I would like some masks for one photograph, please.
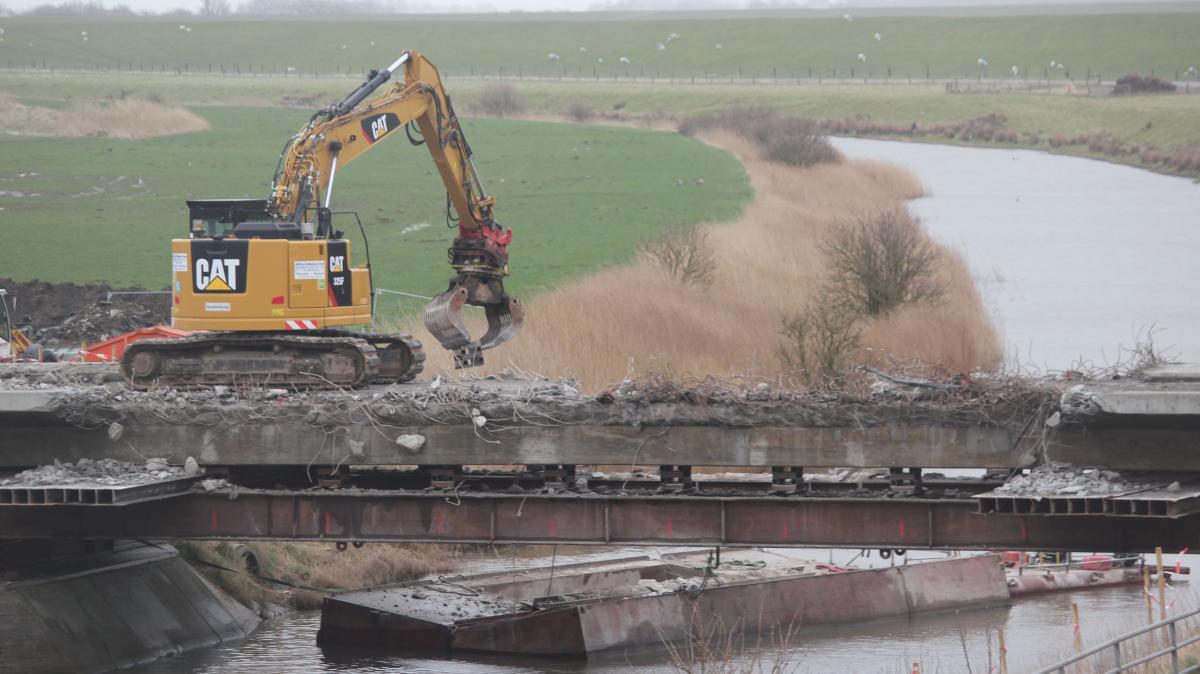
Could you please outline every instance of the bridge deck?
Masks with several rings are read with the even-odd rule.
[[[586,396],[562,381],[479,380],[431,385],[428,381],[379,389],[334,392],[125,390],[110,366],[72,364],[0,371],[0,470],[103,457],[139,462],[152,455],[180,463],[190,456],[205,466],[474,465],[528,464],[855,467],[1012,468],[1029,466],[1040,459],[1119,470],[1200,470],[1200,383],[1179,379],[1090,383],[1072,386],[1042,382],[998,383],[960,392],[899,387],[864,395],[787,391],[763,384],[737,385],[649,383]]]

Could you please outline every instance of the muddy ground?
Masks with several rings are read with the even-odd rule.
[[[7,290],[10,310],[18,326],[23,325],[25,316],[30,316],[34,341],[48,347],[77,348],[83,343],[93,343],[133,329],[170,322],[170,294],[116,295],[110,304],[105,303],[108,292],[143,291],[138,288],[114,288],[104,284],[49,283],[39,280],[16,282],[8,278],[0,278],[0,288]]]

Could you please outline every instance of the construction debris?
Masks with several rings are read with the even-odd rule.
[[[1031,470],[1028,474],[1015,476],[992,492],[998,496],[1026,497],[1049,496],[1105,496],[1152,488],[1163,484],[1162,480],[1155,480],[1150,476],[1123,475],[1116,471],[1082,468],[1066,465],[1044,465]]]
[[[73,464],[60,462],[24,471],[10,478],[0,480],[0,487],[43,486],[73,486],[78,485],[123,487],[146,484],[199,474],[199,467],[191,460],[192,472],[185,466],[170,466],[165,459],[151,458],[141,465],[107,458],[98,460],[82,458]]]

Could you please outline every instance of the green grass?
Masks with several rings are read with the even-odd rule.
[[[4,243],[0,248],[0,276],[57,281],[101,281],[160,289],[169,279],[169,239],[186,235],[186,199],[210,197],[265,197],[281,145],[308,117],[306,110],[207,106],[196,110],[213,124],[208,132],[137,141],[37,138],[0,135],[0,211]],[[565,279],[630,259],[638,239],[662,227],[734,217],[751,194],[741,165],[727,153],[671,133],[618,128],[470,118],[463,123],[475,150],[477,167],[497,201],[497,218],[516,233],[511,248],[512,292],[526,295]],[[377,286],[426,294],[441,292],[450,273],[444,254],[454,235],[444,225],[444,190],[426,151],[400,140],[385,144],[339,172],[333,202],[335,209],[357,209],[367,227]],[[345,219],[340,225],[354,242],[361,238]],[[406,226],[427,222],[431,226],[404,234]]]
[[[989,93],[948,94],[942,86],[813,85],[809,86],[670,84],[594,82],[546,82],[520,81],[514,83],[532,113],[563,114],[572,103],[585,102],[600,112],[611,111],[620,103],[622,115],[680,116],[750,104],[770,105],[786,113],[803,114],[821,118],[856,116],[903,123],[955,122],[993,113],[1006,114],[1009,126],[1018,131],[1042,131],[1044,136],[1059,134],[1066,136],[1107,131],[1123,141],[1149,144],[1166,149],[1200,145],[1200,95],[1140,96],[1068,96],[1060,93],[1020,94]],[[152,97],[179,104],[196,106],[217,103],[240,105],[274,105],[286,97],[313,97],[322,103],[336,101],[355,85],[350,77],[290,78],[139,76],[108,74],[55,77],[13,73],[0,75],[0,92],[41,102],[69,99],[99,99],[118,96]],[[488,82],[470,79],[450,80],[447,85],[460,107],[469,108]]]
[[[226,20],[191,18],[9,18],[0,22],[6,30],[0,49],[0,67],[42,65],[63,68],[186,68],[193,73],[237,66],[242,71],[346,72],[387,65],[406,47],[423,50],[447,73],[549,75],[689,75],[717,74],[770,75],[847,74],[903,77],[907,75],[961,76],[979,74],[978,58],[988,59],[990,75],[1005,76],[1012,66],[1037,77],[1054,61],[1066,64],[1065,70],[1051,70],[1051,77],[1084,77],[1089,71],[1112,78],[1133,70],[1172,76],[1200,63],[1200,12],[1059,15],[1031,8],[1024,16],[871,15],[862,12],[850,23],[835,15],[800,12],[717,14],[698,13],[634,15],[611,14],[554,16],[442,17],[402,16],[309,20],[288,18]],[[668,42],[669,33],[681,36]]]

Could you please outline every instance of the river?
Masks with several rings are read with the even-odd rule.
[[[854,139],[836,139],[837,146],[849,157],[887,160],[913,169],[930,194],[911,205],[934,237],[964,254],[1006,344],[1010,365],[1029,371],[1059,371],[1081,363],[1093,366],[1111,365],[1154,327],[1154,342],[1176,358],[1200,360],[1200,312],[1193,294],[1200,285],[1200,238],[1196,232],[1200,188],[1191,181],[1097,161],[1019,150],[969,148]],[[1136,627],[1145,616],[1141,588],[1127,587],[1027,598],[1002,608],[884,621],[804,632],[783,648],[766,642],[760,655],[765,663],[786,662],[786,672],[903,674],[917,661],[925,672],[987,672],[994,661],[998,629],[1006,629],[1011,671],[1024,671],[1071,651],[1071,602],[1079,604],[1085,640],[1095,643],[1105,635]],[[315,672],[410,672],[414,673],[547,672],[631,673],[676,671],[660,652],[622,653],[587,662],[435,659],[321,649],[314,642],[320,614],[311,611],[266,621],[247,641],[184,655],[134,670],[164,674],[219,674],[252,671],[292,674]],[[848,562],[858,551],[779,551],[782,554]],[[481,559],[467,564],[470,569],[528,567],[526,557],[509,561]],[[1190,587],[1170,591],[1176,606],[1196,605]],[[913,558],[940,558],[942,554],[913,552]],[[1189,556],[1187,563],[1200,568],[1200,558]],[[569,548],[560,548],[558,559],[565,562]]]
[[[1176,359],[1200,360],[1200,313],[1194,292],[1200,287],[1200,232],[1196,231],[1200,204],[1200,188],[1193,181],[1106,162],[1026,150],[989,149],[843,138],[834,141],[848,157],[885,160],[911,169],[927,188],[929,195],[910,204],[933,237],[962,253],[1004,338],[1009,364],[1033,371],[1064,370],[1078,363],[1099,367],[1114,364],[1126,350],[1154,330],[1154,343]]]

